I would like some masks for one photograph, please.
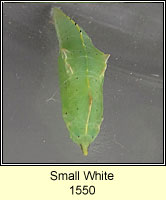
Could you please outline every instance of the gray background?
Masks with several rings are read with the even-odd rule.
[[[4,163],[159,163],[163,162],[163,46],[163,5],[159,3],[52,3],[5,3],[3,6],[3,159]],[[106,53],[111,54],[105,76],[104,89],[104,120],[102,124],[100,133],[89,149],[89,155],[84,157],[79,147],[70,140],[69,134],[62,118],[57,71],[58,43],[55,30],[51,22],[50,11],[52,6],[56,6],[61,7],[63,11],[77,22],[88,33],[96,47]]]

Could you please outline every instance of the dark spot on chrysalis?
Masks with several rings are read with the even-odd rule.
[[[64,113],[67,115],[67,112]]]
[[[80,29],[80,34],[82,32]]]
[[[76,21],[75,24],[76,25],[77,25]]]
[[[79,134],[77,137],[80,138]]]

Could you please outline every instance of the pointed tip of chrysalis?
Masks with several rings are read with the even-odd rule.
[[[52,17],[60,15],[65,15],[61,9],[61,7],[52,7],[51,9],[50,16]]]
[[[81,146],[82,151],[85,157],[86,156],[88,155],[88,146],[87,146],[83,144],[79,145]]]
[[[56,7],[52,7],[50,12],[50,16],[53,17],[54,15],[54,10],[58,8]]]

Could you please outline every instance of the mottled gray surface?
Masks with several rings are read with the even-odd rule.
[[[54,4],[42,3],[5,3],[3,7],[3,41],[4,45],[3,54],[4,63],[3,68],[3,157],[5,163],[152,163],[159,163],[163,162],[163,100],[163,45],[163,21],[162,17],[163,13],[162,3],[58,3]],[[85,30],[92,39],[96,47],[105,52],[111,54],[106,73],[104,85],[104,120],[102,124],[101,131],[99,135],[89,149],[89,153],[88,157],[84,157],[79,147],[70,140],[68,131],[62,119],[57,70],[58,43],[55,31],[50,19],[50,10],[53,5],[59,6]]]

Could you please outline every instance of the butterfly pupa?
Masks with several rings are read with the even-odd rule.
[[[100,130],[100,128],[103,118],[103,90],[104,74],[107,67],[107,61],[110,55],[109,54],[105,54],[96,48],[94,46],[91,40],[84,30],[80,28],[78,24],[68,17],[61,9],[54,7],[52,10],[52,14],[55,27],[59,43],[59,48],[58,67],[60,92],[63,118],[70,134],[70,138],[72,139],[74,143],[78,144],[81,148],[84,155],[88,155],[88,148],[90,144],[94,141]]]

